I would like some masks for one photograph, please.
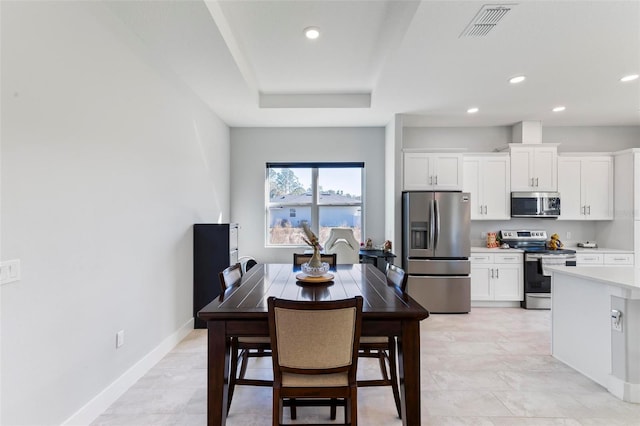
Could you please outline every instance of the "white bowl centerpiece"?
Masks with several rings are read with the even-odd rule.
[[[323,276],[328,273],[330,267],[327,262],[321,262],[321,266],[310,266],[308,262],[306,262],[301,265],[301,269],[303,273],[309,276]]]

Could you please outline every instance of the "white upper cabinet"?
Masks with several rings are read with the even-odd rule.
[[[462,190],[462,180],[463,176],[462,165],[462,154],[452,153],[437,153],[405,152],[403,168],[404,169],[403,190],[442,190],[447,191]]]
[[[611,156],[563,156],[558,157],[558,189],[561,201],[561,214],[559,219],[570,220],[613,220],[613,160]]]
[[[498,155],[465,155],[463,162],[463,191],[471,193],[471,220],[510,220],[510,162],[508,154]]]
[[[557,146],[549,144],[530,145],[514,144],[510,144],[511,168],[511,191],[557,191]]]

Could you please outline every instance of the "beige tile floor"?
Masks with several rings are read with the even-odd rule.
[[[422,370],[421,375],[422,425],[524,425],[605,426],[640,425],[640,404],[625,403],[615,398],[603,388],[550,356],[550,312],[507,308],[474,308],[469,315],[433,315],[421,323]],[[92,426],[183,425],[206,425],[206,333],[202,330],[195,330],[95,421]],[[227,422],[229,426],[271,425],[271,394],[269,388],[242,386],[237,388]],[[360,425],[400,425],[389,388],[364,388],[359,391],[358,405]],[[302,408],[298,410],[298,423],[325,422],[328,418],[328,408]],[[253,361],[248,375],[255,377],[270,377],[270,358]],[[361,360],[359,374],[368,376],[377,373],[377,364],[371,360]]]

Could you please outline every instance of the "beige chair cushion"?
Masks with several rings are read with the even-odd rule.
[[[275,308],[275,316],[278,347],[278,359],[281,366],[292,368],[309,369],[321,369],[341,367],[351,365],[356,312],[354,308],[337,309],[333,310],[303,311],[280,308]]]
[[[239,337],[238,340],[241,343],[262,343],[269,344],[271,343],[270,338],[271,337]]]
[[[372,343],[388,343],[388,337],[382,336],[363,336],[359,339],[361,344]]]
[[[348,373],[320,374],[316,375],[298,374],[283,372],[282,375],[282,387],[325,387],[348,386]]]

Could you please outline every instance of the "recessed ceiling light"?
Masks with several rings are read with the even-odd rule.
[[[516,76],[511,78],[509,81],[511,84],[515,84],[523,82],[526,78],[526,76],[522,75],[520,76]]]
[[[313,40],[318,38],[320,34],[320,32],[319,28],[315,27],[308,27],[304,29],[304,33],[307,38]]]
[[[472,107],[467,110],[467,113],[472,114],[477,113],[479,110],[480,109],[476,107]]]
[[[639,78],[639,75],[637,74],[633,74],[622,77],[620,80],[622,82],[627,82],[635,80]]]
[[[552,111],[555,112],[561,112],[566,110],[566,107],[564,106],[556,106],[558,107],[554,107]]]

